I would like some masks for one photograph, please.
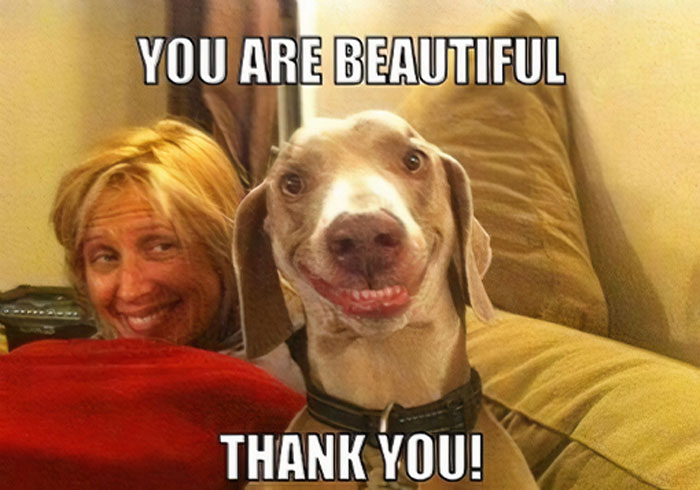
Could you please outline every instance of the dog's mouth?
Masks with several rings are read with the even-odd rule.
[[[400,284],[392,285],[379,289],[354,289],[334,286],[302,265],[301,270],[309,282],[320,295],[343,310],[346,315],[380,319],[387,318],[403,313],[409,305],[411,298],[407,287]]]

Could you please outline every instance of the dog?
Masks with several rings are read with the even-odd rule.
[[[252,190],[241,203],[236,216],[234,250],[245,345],[249,359],[263,355],[284,342],[299,336],[290,322],[280,286],[280,275],[291,284],[302,300],[306,322],[305,339],[291,344],[307,380],[308,404],[289,426],[288,432],[313,433],[352,431],[429,432],[440,430],[483,433],[483,481],[449,482],[435,476],[419,488],[473,488],[524,489],[537,487],[525,461],[514,442],[481,403],[481,388],[477,372],[470,367],[466,351],[465,305],[469,303],[479,318],[488,321],[495,313],[481,280],[492,260],[488,235],[474,216],[469,179],[461,164],[419,135],[404,119],[385,111],[367,111],[342,119],[318,119],[298,130],[281,149],[264,182]],[[330,488],[366,488],[363,482],[317,482]],[[275,488],[286,485],[261,482],[250,487]],[[354,422],[368,419],[369,428],[359,429]],[[418,427],[405,421],[420,419]],[[418,484],[404,480],[407,488]]]

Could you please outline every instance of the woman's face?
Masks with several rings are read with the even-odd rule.
[[[180,344],[187,344],[210,326],[218,310],[222,294],[221,282],[201,241],[195,239],[189,247],[185,247],[178,238],[171,223],[155,210],[136,186],[130,185],[116,189],[108,189],[98,198],[89,215],[82,251],[89,297],[100,319],[116,329],[120,337],[145,338],[157,338]]]

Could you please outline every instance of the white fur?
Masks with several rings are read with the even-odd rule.
[[[362,173],[347,173],[337,177],[329,186],[323,200],[321,214],[311,237],[312,243],[317,243],[321,238],[327,227],[339,216],[344,213],[355,214],[385,211],[395,216],[405,228],[412,243],[420,248],[425,247],[425,239],[420,228],[414,219],[401,195],[393,185],[377,173],[367,173],[364,168]]]

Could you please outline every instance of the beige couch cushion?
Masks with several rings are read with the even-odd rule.
[[[424,137],[455,157],[465,166],[471,178],[476,215],[492,238],[493,261],[485,280],[487,290],[495,305],[509,311],[552,321],[607,336],[607,308],[598,279],[591,265],[569,162],[569,131],[563,87],[542,85],[526,86],[513,81],[509,72],[504,86],[457,86],[446,84],[440,87],[420,87],[411,93],[399,111]],[[492,30],[493,34],[542,36],[543,32],[531,17],[521,14],[506,24]]]
[[[559,489],[700,488],[700,370],[687,364],[620,343],[542,321],[501,312],[494,325],[482,325],[470,311],[467,343],[470,360],[482,375],[487,402],[518,444],[542,488]]]

